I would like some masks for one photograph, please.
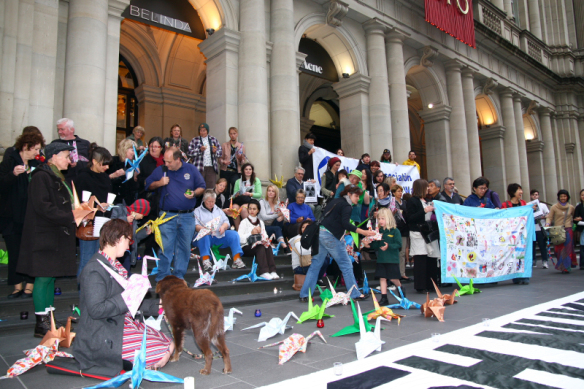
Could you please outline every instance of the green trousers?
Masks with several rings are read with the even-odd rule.
[[[33,300],[36,314],[37,313],[45,312],[48,307],[54,306],[54,289],[55,277],[36,277],[34,283]]]

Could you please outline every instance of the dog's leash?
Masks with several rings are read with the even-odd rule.
[[[182,351],[189,355],[195,359],[204,359],[205,356],[202,354],[195,354],[183,347]],[[165,314],[164,315],[164,320],[170,333],[170,336],[172,339],[174,341],[172,328]],[[216,351],[213,355],[213,359],[219,359],[223,358],[220,352]]]

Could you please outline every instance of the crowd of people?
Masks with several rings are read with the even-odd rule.
[[[415,180],[410,194],[382,171],[381,164],[394,163],[389,149],[384,150],[378,161],[363,153],[354,171],[341,170],[341,158],[331,157],[321,178],[320,200],[316,203],[307,203],[304,184],[315,180],[313,157],[316,137],[309,132],[298,151],[299,166],[289,168],[294,173],[281,191],[279,186],[269,185],[264,189],[235,127],[228,129],[229,140],[222,145],[205,122],[198,127],[198,135],[190,141],[183,138],[181,125],[172,125],[168,138],[152,137],[146,144],[144,127],[136,127],[132,135],[119,143],[115,155],[105,148],[78,137],[72,120],[64,118],[57,122],[59,138],[47,144],[37,127],[26,127],[11,148],[7,149],[0,167],[0,230],[6,243],[9,261],[7,282],[15,288],[8,298],[33,298],[36,318],[35,335],[42,338],[50,327],[49,315],[54,305],[54,284],[57,277],[77,276],[79,284],[84,327],[78,334],[77,351],[86,369],[100,365],[86,350],[97,344],[95,338],[105,337],[116,346],[103,357],[111,369],[118,368],[123,360],[110,353],[132,354],[132,347],[126,337],[143,328],[130,317],[121,297],[123,289],[107,276],[104,266],[127,278],[136,262],[138,244],[142,241],[148,254],[154,249],[159,258],[156,282],[169,275],[185,278],[194,247],[198,249],[203,270],[212,269],[212,245],[230,249],[234,268],[246,268],[242,256],[255,257],[259,276],[269,280],[278,279],[272,247],[277,245],[288,255],[295,275],[294,289],[299,291],[300,300],[305,301],[325,274],[340,277],[355,300],[369,298],[358,287],[363,279],[362,262],[377,258],[375,277],[381,284],[381,304],[387,304],[387,289],[396,287],[406,294],[404,284],[413,281],[406,274],[406,267],[414,268],[413,286],[418,293],[433,289],[432,279],[440,283],[439,265],[440,253],[434,202],[439,201],[472,207],[505,209],[525,205],[521,184],[513,183],[507,187],[508,200],[503,202],[485,177],[475,179],[468,197],[458,193],[454,178]],[[568,274],[574,266],[584,267],[583,244],[580,248],[580,263],[575,262],[574,239],[583,241],[584,219],[584,189],[575,208],[570,202],[570,194],[565,190],[559,190],[556,203],[549,208],[540,202],[541,215],[536,221],[536,245],[540,249],[543,269],[549,267],[544,226],[565,226],[566,240],[554,247],[558,270]],[[79,223],[72,212],[78,203],[76,194],[90,192],[99,202],[95,215],[112,219],[103,226],[99,238],[88,239],[79,237],[79,253],[77,261],[76,239]],[[320,222],[318,247],[302,247],[301,234],[316,221]],[[376,226],[383,239],[358,245],[351,232],[364,239],[375,234]],[[147,221],[155,221],[160,233],[160,247],[149,228],[138,228]],[[420,169],[413,150],[402,164]],[[168,357],[166,349],[150,361],[158,366]],[[160,334],[154,334],[162,346],[170,343]],[[531,201],[539,198],[538,190],[530,191]],[[111,192],[116,196],[113,205],[107,202]],[[131,165],[141,156],[138,170]],[[144,311],[158,311],[156,306],[148,306]],[[516,283],[528,283],[529,279],[516,279]],[[194,240],[205,229],[211,232]],[[337,149],[336,154],[344,157],[343,149]],[[363,227],[367,221],[372,228]],[[536,261],[534,245],[533,266]]]

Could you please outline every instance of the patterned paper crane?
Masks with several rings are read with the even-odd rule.
[[[302,334],[295,333],[290,336],[282,341],[263,346],[258,348],[259,349],[280,345],[279,350],[279,365],[282,365],[293,357],[297,352],[301,352],[306,353],[307,347],[310,341],[313,337],[318,335],[325,343],[327,343],[321,332],[317,330],[305,338]]]
[[[374,292],[372,292],[372,296],[374,304],[375,309],[364,314],[367,315],[367,320],[372,320],[376,319],[381,316],[382,317],[389,321],[393,319],[398,319],[398,326],[401,322],[401,318],[405,317],[404,315],[400,315],[395,313],[389,308],[385,306],[381,307],[378,302]]]

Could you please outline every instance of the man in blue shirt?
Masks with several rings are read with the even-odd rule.
[[[146,180],[146,190],[158,190],[160,195],[159,207],[160,211],[159,215],[166,213],[165,218],[174,217],[159,226],[164,250],[159,253],[157,283],[170,273],[170,266],[174,258],[174,268],[173,275],[183,279],[187,270],[190,257],[190,249],[195,230],[195,220],[193,214],[196,203],[196,197],[200,196],[206,188],[204,180],[198,169],[194,166],[181,160],[181,151],[174,148],[164,152],[164,166],[157,167]]]

